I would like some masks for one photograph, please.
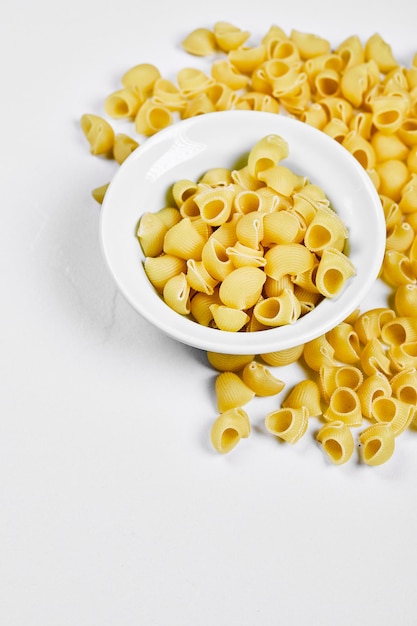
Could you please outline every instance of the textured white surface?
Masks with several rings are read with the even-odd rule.
[[[255,400],[248,408],[254,426],[252,436],[228,457],[216,456],[207,439],[216,411],[212,387],[214,375],[201,352],[173,342],[137,315],[116,291],[101,256],[98,237],[99,208],[90,195],[91,189],[108,181],[116,165],[91,157],[78,125],[83,112],[102,113],[103,98],[118,86],[121,74],[135,63],[154,62],[168,78],[192,61],[180,50],[180,41],[193,28],[226,19],[260,37],[273,23],[327,36],[334,45],[353,33],[365,38],[377,31],[391,44],[398,59],[409,64],[415,51],[416,4],[400,0],[393,5],[355,0],[339,7],[325,0],[274,6],[265,0],[249,5],[215,0],[199,8],[190,0],[180,0],[176,4],[77,0],[65,5],[44,0],[35,2],[5,2],[0,23],[3,98],[0,161],[1,226],[0,231],[1,290],[0,377],[0,623],[5,626],[150,626],[219,625],[349,626],[359,622],[368,626],[415,625],[417,618],[415,595],[417,568],[416,435],[404,434],[390,463],[374,470],[352,463],[340,468],[328,466],[310,433],[295,447],[282,446],[262,431],[263,418],[277,400]],[[385,301],[379,285],[368,296],[368,305]],[[301,373],[293,368],[283,374],[292,380]]]

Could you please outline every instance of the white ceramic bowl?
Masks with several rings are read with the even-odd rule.
[[[230,111],[206,114],[176,123],[145,141],[120,167],[109,186],[101,209],[100,234],[103,253],[109,269],[120,291],[137,312],[168,335],[184,343],[204,350],[232,354],[260,354],[289,348],[310,341],[334,327],[359,306],[378,276],[385,249],[385,221],[379,197],[368,175],[351,154],[333,139],[311,126],[282,115],[249,111]],[[145,275],[142,264],[144,258],[135,234],[141,214],[148,211],[156,211],[166,206],[166,194],[174,182],[182,178],[197,180],[210,167],[233,167],[238,159],[247,154],[259,138],[272,133],[281,135],[289,144],[289,155],[284,164],[323,188],[335,209],[349,230],[349,255],[356,269],[356,275],[349,280],[342,293],[336,299],[325,299],[311,312],[305,315],[293,324],[263,331],[233,333],[205,327],[171,310],[156,292]]]

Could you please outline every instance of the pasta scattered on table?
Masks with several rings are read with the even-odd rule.
[[[164,76],[153,63],[142,63],[129,68],[121,78],[119,88],[105,98],[102,115],[84,114],[79,122],[93,155],[122,163],[139,144],[141,138],[115,132],[110,121],[132,125],[132,132],[147,137],[178,120],[212,111],[234,109],[257,110],[288,114],[323,131],[350,151],[367,172],[380,197],[386,221],[387,244],[380,277],[392,290],[392,306],[356,312],[333,330],[305,345],[268,354],[239,356],[207,353],[208,361],[222,379],[216,385],[222,410],[212,426],[211,441],[216,450],[226,454],[251,433],[249,415],[235,403],[251,403],[256,395],[273,394],[280,397],[278,405],[265,419],[265,432],[294,444],[318,423],[313,435],[329,463],[341,466],[353,458],[356,446],[362,464],[374,466],[387,462],[394,455],[397,440],[406,429],[417,427],[417,340],[415,327],[417,296],[417,52],[407,66],[397,60],[389,43],[377,32],[363,42],[355,33],[336,45],[318,34],[292,30],[288,33],[275,24],[251,45],[251,32],[221,20],[212,27],[198,27],[181,41],[184,52],[201,61],[205,69],[185,66],[174,76]],[[144,269],[160,294],[166,293],[180,311],[190,311],[199,324],[222,323],[237,331],[240,323],[230,321],[230,302],[223,304],[218,287],[238,267],[251,267],[250,281],[267,267],[261,247],[295,246],[306,238],[312,255],[317,256],[321,250],[323,224],[332,243],[328,263],[339,262],[345,236],[321,191],[279,168],[265,176],[258,176],[267,162],[271,167],[287,157],[284,143],[253,152],[249,163],[234,173],[215,168],[199,181],[178,181],[172,191],[177,207],[167,207],[143,221],[140,238],[147,255]],[[317,288],[317,278],[327,298],[338,288],[338,281],[327,280],[325,271],[318,272],[316,260],[303,252],[291,260],[305,271],[291,274],[289,279],[272,270],[262,286],[266,302],[248,322],[239,308],[240,320],[254,330],[279,310],[276,300],[284,291],[289,304],[295,304],[287,289],[297,296],[302,315],[314,308],[322,295]],[[195,257],[190,269],[187,256],[177,257],[178,239],[168,236],[164,252],[165,234],[176,225],[187,232]],[[273,370],[298,362],[305,368],[306,378],[287,391],[285,382]],[[207,193],[206,185],[245,188],[239,194]],[[186,276],[204,287],[188,302]],[[108,182],[92,190],[93,197],[101,205],[108,186]],[[292,189],[292,212],[284,199],[276,195],[283,189]],[[241,219],[238,240],[236,234],[239,218],[258,210],[260,220]],[[353,271],[348,262],[339,275],[342,281]],[[285,229],[291,237],[282,239],[276,234]],[[203,208],[206,224],[195,218]],[[274,267],[274,253],[270,253],[269,266]],[[204,267],[209,267],[212,280],[205,275]]]

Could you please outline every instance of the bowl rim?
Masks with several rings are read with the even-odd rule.
[[[361,303],[378,277],[385,253],[386,230],[384,214],[378,193],[369,175],[352,154],[324,132],[297,119],[285,115],[265,112],[233,110],[209,113],[179,121],[148,138],[124,161],[111,180],[102,203],[99,222],[99,235],[101,251],[108,269],[118,289],[134,309],[143,317],[170,337],[190,346],[203,350],[231,354],[263,354],[299,346],[320,336],[346,319]],[[356,182],[360,191],[366,195],[373,212],[374,237],[368,239],[374,246],[372,255],[368,255],[366,272],[360,285],[355,278],[350,279],[340,295],[333,299],[325,299],[317,307],[293,324],[267,330],[234,333],[203,326],[177,313],[168,307],[143,273],[150,288],[146,293],[153,299],[150,307],[148,299],[134,294],[122,275],[116,257],[122,251],[112,244],[112,229],[117,221],[117,204],[120,200],[122,186],[126,176],[142,165],[152,153],[163,155],[179,134],[203,133],[209,143],[219,129],[223,127],[223,132],[230,133],[234,127],[246,128],[249,124],[253,127],[270,128],[268,132],[259,131],[259,136],[270,133],[287,134],[293,138],[303,136],[305,141],[316,142],[330,152],[331,159],[337,157]],[[142,212],[139,208],[132,218],[136,227]],[[238,159],[244,151],[237,147],[234,154]],[[294,147],[288,139],[290,155]],[[136,239],[139,257],[141,252],[139,243]]]

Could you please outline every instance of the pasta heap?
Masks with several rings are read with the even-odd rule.
[[[135,133],[147,137],[178,120],[209,112],[231,109],[259,110],[290,115],[321,130],[345,147],[366,170],[379,194],[386,219],[386,250],[380,277],[393,289],[392,307],[356,313],[350,319],[312,343],[281,352],[244,357],[208,354],[209,363],[218,371],[234,373],[215,388],[222,395],[228,387],[231,396],[238,390],[245,401],[268,391],[278,393],[286,386],[267,369],[299,361],[311,377],[298,383],[272,415],[265,420],[265,428],[275,436],[294,443],[307,433],[306,421],[321,420],[316,438],[331,463],[343,464],[353,456],[356,431],[361,460],[368,465],[378,465],[391,458],[398,435],[417,424],[417,341],[415,330],[417,315],[417,88],[417,52],[408,67],[397,61],[389,44],[376,32],[364,42],[355,34],[333,47],[326,38],[294,29],[288,33],[274,23],[256,45],[248,45],[252,33],[220,20],[212,28],[198,27],[184,38],[182,48],[196,59],[208,59],[209,69],[183,67],[175,77],[163,77],[157,67],[147,62],[132,67],[122,76],[120,89],[109,95],[104,102],[105,115],[116,122],[131,123]],[[103,116],[84,114],[80,123],[93,155],[114,159],[119,165],[140,143],[123,132],[117,133]],[[212,429],[212,445],[220,452],[228,452],[250,434],[249,418],[240,406],[221,411]],[[267,212],[262,221],[265,241],[270,227],[296,232],[298,223],[290,211]],[[193,300],[198,309],[199,322],[208,324],[222,303],[205,304],[211,296],[200,292]],[[212,239],[203,256],[218,259],[221,270],[227,273],[232,261],[221,256],[226,240]],[[178,185],[176,191],[183,207],[191,211],[181,227],[188,230],[194,209],[186,194],[197,192],[197,184],[189,182],[190,187]],[[259,190],[247,189],[241,199],[242,215],[258,209]],[[166,253],[158,262],[173,275],[184,273],[184,261]],[[173,225],[178,218],[177,209],[168,208],[148,219]],[[93,190],[94,199],[102,203],[108,183]],[[182,276],[170,286],[178,294],[186,284]],[[197,276],[201,261],[196,261],[191,271]],[[263,208],[271,198],[262,190]],[[207,235],[200,223],[200,238]],[[185,297],[182,303],[185,314],[188,305]],[[163,280],[155,285],[163,290]]]
[[[331,298],[340,293],[347,279],[355,273],[353,264],[343,252],[348,235],[346,227],[332,208],[323,190],[282,164],[289,153],[288,143],[279,135],[270,134],[260,139],[250,150],[246,164],[237,170],[214,168],[206,172],[197,183],[184,179],[173,183],[172,192],[176,207],[166,207],[155,213],[144,213],[139,222],[137,237],[145,255],[144,268],[150,281],[168,305],[179,314],[190,316],[198,323],[225,331],[258,331],[293,323],[316,306],[324,297]]]
[[[255,396],[278,395],[285,389],[285,383],[274,375],[266,365],[282,366],[299,361],[310,373],[310,378],[297,382],[282,398],[278,407],[266,415],[264,422],[266,431],[282,441],[294,444],[305,435],[314,419],[318,425],[314,435],[330,463],[341,466],[353,457],[357,445],[360,460],[366,465],[375,466],[383,464],[393,456],[397,438],[409,427],[417,427],[417,316],[400,315],[391,308],[376,308],[362,313],[358,309],[346,320],[327,333],[295,349],[260,355],[224,355],[212,352],[207,354],[210,365],[218,372],[215,387],[219,415],[212,426],[211,441],[217,452],[226,453],[233,449],[243,437],[249,437],[250,428],[243,429],[242,419],[247,426],[248,415],[243,409]],[[402,291],[397,299],[400,311],[404,302],[401,294],[410,290]],[[227,412],[227,426],[223,416]]]

